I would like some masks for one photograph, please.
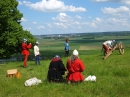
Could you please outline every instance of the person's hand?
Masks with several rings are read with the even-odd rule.
[[[68,71],[65,71],[65,75],[68,75]]]

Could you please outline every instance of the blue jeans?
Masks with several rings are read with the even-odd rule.
[[[35,56],[35,60],[37,65],[39,64],[40,66],[40,55],[36,55],[38,56]]]

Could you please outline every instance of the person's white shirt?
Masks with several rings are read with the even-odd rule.
[[[39,49],[39,48],[36,44],[34,47],[34,55],[36,56],[40,54]]]
[[[108,46],[110,49],[112,46],[112,40],[107,40],[109,41],[105,41],[103,44]]]

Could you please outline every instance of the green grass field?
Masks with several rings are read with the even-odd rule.
[[[83,82],[78,84],[56,83],[48,83],[47,84],[46,79],[48,68],[50,62],[52,57],[56,54],[60,55],[63,61],[64,65],[66,65],[66,60],[67,62],[68,57],[64,57],[64,49],[63,45],[64,43],[64,39],[54,40],[55,39],[43,40],[39,40],[40,44],[40,48],[42,55],[42,57],[47,57],[41,59],[41,65],[39,66],[35,65],[35,62],[30,60],[28,62],[28,68],[23,68],[23,61],[7,62],[5,64],[1,64],[0,67],[0,97],[130,97],[130,65],[130,46],[129,39],[125,38],[120,38],[116,41],[123,42],[125,49],[125,53],[121,56],[118,50],[115,50],[106,60],[102,60],[103,56],[101,52],[101,44],[105,39],[86,40],[81,38],[77,38],[73,39],[70,38],[70,48],[71,46],[70,56],[74,49],[78,49],[79,53],[79,56],[82,60],[85,66],[85,70],[83,74],[85,78],[90,75],[95,75],[97,79],[96,78],[96,82]],[[43,80],[41,84],[29,87],[24,87],[24,82],[32,77],[36,77],[41,80]],[[6,77],[6,71],[9,69],[14,69],[14,68],[19,69],[17,70],[21,73],[21,77],[20,79],[14,78],[16,77],[10,78]],[[29,56],[33,56],[33,51],[31,51],[31,55]],[[86,49],[87,47],[91,48],[87,51]],[[92,50],[91,47],[95,47]],[[85,47],[81,49],[81,47]],[[65,74],[64,77],[65,79]]]

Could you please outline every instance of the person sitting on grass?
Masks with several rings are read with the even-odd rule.
[[[68,59],[66,65],[66,67],[68,71],[68,73],[66,77],[68,83],[73,83],[82,82],[84,79],[84,77],[81,72],[83,72],[85,68],[83,62],[82,62],[80,58],[79,60],[78,51],[77,50],[74,50],[72,55],[71,58]]]
[[[51,61],[49,67],[47,78],[49,82],[62,82],[63,80],[62,74],[63,75],[64,75],[66,70],[64,65],[61,59],[57,54]]]

